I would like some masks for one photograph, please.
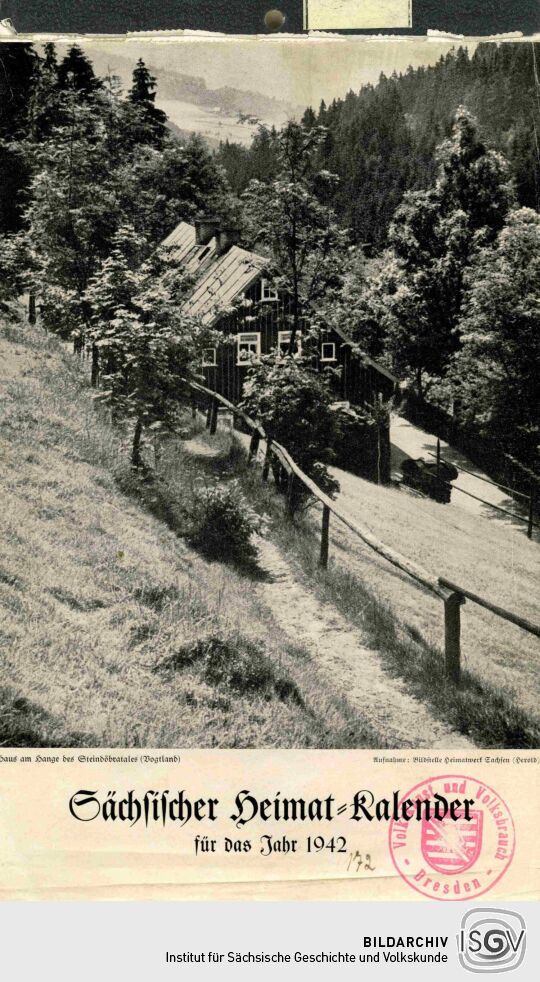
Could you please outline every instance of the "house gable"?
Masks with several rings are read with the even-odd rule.
[[[250,358],[267,354],[280,346],[280,332],[290,331],[293,300],[286,294],[274,292],[263,284],[269,259],[232,244],[223,253],[218,249],[219,231],[203,245],[198,239],[195,227],[183,221],[165,241],[164,245],[171,247],[173,258],[195,277],[195,283],[184,307],[186,312],[223,333],[224,343],[207,353],[202,369],[208,385],[234,402],[240,401],[244,376],[249,367]],[[337,326],[333,325],[323,330],[313,353],[319,368],[338,367],[342,370],[338,387],[342,398],[354,404],[372,404],[378,397],[389,398],[393,394],[397,381],[390,371],[362,352],[351,338]],[[235,303],[242,297],[246,298],[246,306]]]

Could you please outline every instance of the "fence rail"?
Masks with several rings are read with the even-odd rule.
[[[532,539],[533,529],[540,527],[534,520],[535,506],[536,502],[535,485],[532,480],[530,495],[518,490],[513,490],[506,486],[474,473],[463,466],[446,461],[441,456],[439,437],[437,443],[437,452],[427,451],[428,455],[435,458],[438,466],[444,464],[456,467],[460,471],[470,475],[483,482],[507,492],[512,496],[519,496],[528,504],[528,516],[521,516],[474,494],[457,485],[439,478],[446,486],[484,504],[492,509],[508,516],[513,519],[523,523],[527,526],[526,533],[528,538]]]
[[[469,600],[540,638],[540,626],[502,608],[443,577],[436,578],[380,541],[370,532],[349,516],[302,471],[285,448],[275,441],[267,439],[264,429],[259,423],[251,418],[239,407],[201,384],[185,380],[192,390],[208,400],[207,425],[211,432],[216,432],[219,404],[242,420],[251,432],[249,455],[250,460],[256,456],[261,440],[267,441],[262,471],[262,481],[267,480],[272,456],[288,474],[287,494],[290,505],[295,480],[299,481],[322,504],[321,542],[319,563],[324,568],[328,566],[330,518],[331,514],[343,524],[371,549],[413,580],[416,585],[426,590],[444,602],[445,655],[445,671],[448,678],[459,685],[461,675],[461,631],[460,608]]]
[[[519,489],[527,496],[531,493],[540,499],[540,476],[510,453],[501,449],[492,438],[487,437],[473,424],[463,424],[443,409],[418,398],[413,392],[408,391],[404,405],[399,411],[410,421],[451,444],[469,457],[477,465],[500,480],[507,485],[519,485]]]

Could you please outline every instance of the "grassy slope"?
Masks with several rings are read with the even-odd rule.
[[[56,342],[34,329],[4,325],[0,333],[0,395],[5,411],[1,429],[0,590],[0,745],[200,746],[366,746],[382,744],[341,702],[326,694],[312,662],[302,649],[294,649],[259,602],[249,579],[230,568],[205,561],[163,524],[121,493],[116,483],[125,455],[108,423],[96,412],[81,370]]]
[[[444,622],[442,601],[414,585],[410,579],[374,553],[336,520],[331,521],[330,567],[324,572],[318,565],[321,513],[316,507],[293,525],[283,521],[283,502],[276,496],[272,481],[262,486],[259,469],[246,470],[242,478],[247,492],[260,508],[282,519],[272,524],[281,546],[294,562],[300,576],[362,629],[380,653],[387,671],[404,678],[410,691],[429,704],[436,715],[483,747],[537,747],[540,736],[540,715],[538,711],[540,649],[538,639],[469,602],[462,609],[462,684],[458,689],[444,677]],[[339,500],[353,515],[383,541],[438,575],[443,575],[538,623],[540,619],[538,596],[538,545],[505,527],[394,489],[383,488],[343,474],[346,490]]]
[[[269,531],[307,588],[315,589],[323,601],[336,606],[361,632],[362,637],[376,649],[388,674],[403,677],[410,692],[430,706],[433,714],[483,747],[537,747],[540,739],[540,718],[538,712],[537,638],[525,638],[532,643],[527,650],[518,645],[524,633],[508,625],[507,647],[513,658],[502,662],[503,675],[496,674],[489,655],[501,640],[501,626],[494,614],[473,622],[475,607],[468,603],[464,612],[463,665],[462,684],[457,688],[445,678],[442,651],[443,620],[442,603],[415,585],[332,521],[332,559],[328,571],[319,567],[320,517],[315,510],[293,524],[285,518],[283,499],[276,494],[272,480],[262,485],[260,467],[247,465],[245,450],[247,439],[224,428],[211,438],[200,421],[186,420],[186,431],[197,434],[197,466],[190,479],[220,474],[220,481],[239,476],[249,500],[270,517]],[[532,583],[539,548],[516,534],[451,509],[341,474],[349,508],[367,525],[379,518],[378,534],[399,549],[405,545],[417,559],[429,566],[429,548],[436,561],[442,545],[459,565],[465,548],[471,548],[469,572],[473,572],[478,591],[497,582],[503,590],[510,573],[504,561],[508,549],[524,546],[528,576]],[[175,489],[189,482],[192,466],[190,442],[173,441],[164,450],[160,464],[164,493],[156,503],[154,488],[146,497],[149,507],[166,517],[172,527],[182,527],[182,514],[174,503]],[[522,612],[538,616],[533,600],[527,595]],[[502,560],[495,560],[502,545]],[[520,587],[528,588],[526,579]]]
[[[355,488],[354,500],[346,491],[342,499],[344,507],[351,511],[380,539],[437,576],[443,576],[498,605],[540,624],[540,548],[523,534],[497,521],[492,521],[393,489],[382,489],[362,480]],[[479,677],[514,695],[516,702],[528,711],[537,714],[540,691],[540,643],[538,639],[468,601],[462,611],[462,656],[464,666]],[[341,547],[346,543],[350,561],[382,599],[390,604],[400,622],[417,631],[431,644],[442,647],[444,635],[442,602],[418,590],[409,580],[343,531],[334,527],[334,542]]]

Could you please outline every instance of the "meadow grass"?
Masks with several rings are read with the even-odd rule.
[[[207,561],[188,545],[191,498],[201,484],[240,478],[246,496],[270,521],[270,535],[290,560],[297,576],[338,608],[378,651],[389,674],[399,676],[439,717],[483,747],[536,747],[539,741],[537,640],[468,603],[463,611],[463,680],[459,688],[445,680],[442,651],[442,603],[417,587],[332,520],[329,570],[318,566],[320,512],[315,508],[291,523],[271,481],[262,485],[259,466],[249,465],[239,437],[224,427],[210,438],[201,416],[184,415],[179,434],[144,450],[155,469],[136,477],[129,467],[129,434],[111,426],[106,412],[97,408],[86,381],[87,371],[57,342],[38,331],[9,325],[1,339],[4,448],[0,465],[4,485],[0,561],[1,643],[4,655],[0,703],[0,741],[4,746],[54,745],[276,747],[384,747],[385,739],[328,688],[311,656],[280,630],[255,587],[261,574],[253,564],[243,567]],[[511,530],[400,492],[355,479],[354,499],[345,475],[346,507],[386,543],[436,574],[443,574],[533,620],[539,617],[533,586],[537,581],[538,546]]]

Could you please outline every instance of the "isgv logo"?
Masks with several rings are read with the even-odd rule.
[[[457,938],[459,960],[462,967],[469,971],[479,973],[500,973],[514,970],[523,962],[526,948],[526,927],[524,919],[518,913],[502,909],[490,908],[476,908],[466,912],[462,919],[460,931]]]

